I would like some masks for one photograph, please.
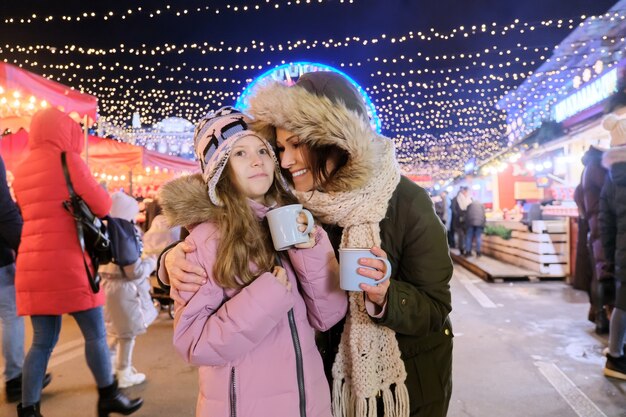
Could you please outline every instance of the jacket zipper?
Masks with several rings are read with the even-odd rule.
[[[303,365],[302,352],[297,329],[294,317],[293,308],[288,313],[289,322],[296,358],[297,376],[299,393],[300,415],[302,417],[306,417],[306,402],[304,384]]]
[[[289,310],[288,315],[289,324],[295,351],[297,376],[299,395],[299,399],[300,417],[306,417],[306,402],[304,384],[304,380],[303,363],[302,352],[299,338],[294,316],[293,308]],[[275,256],[276,261],[279,266],[283,267],[283,263],[278,253]]]
[[[236,417],[237,413],[236,412],[236,403],[237,399],[236,394],[236,376],[235,367],[231,367],[230,384],[230,417]]]

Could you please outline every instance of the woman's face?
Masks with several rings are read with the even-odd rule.
[[[266,146],[259,138],[252,136],[247,136],[237,141],[231,151],[229,159],[230,168],[234,178],[234,182],[242,193],[247,197],[253,200],[261,203],[265,203],[265,196],[273,182],[274,176],[274,162]]]
[[[282,168],[289,171],[295,190],[303,192],[314,190],[314,180],[310,168],[308,160],[309,154],[309,150],[307,146],[300,143],[299,137],[291,132],[280,128],[276,128],[276,137],[278,154]]]

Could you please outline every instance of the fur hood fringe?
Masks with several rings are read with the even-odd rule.
[[[193,226],[214,219],[218,212],[219,208],[213,204],[210,200],[206,183],[203,180],[201,174],[194,174],[177,178],[164,184],[160,189],[159,200],[170,227],[179,226]]]
[[[327,186],[328,191],[342,192],[349,191],[362,187],[374,176],[381,165],[380,159],[384,153],[386,138],[379,135],[372,129],[368,122],[356,112],[348,109],[343,103],[336,103],[326,97],[313,94],[298,86],[290,87],[278,82],[272,82],[259,88],[250,100],[249,115],[253,118],[249,127],[275,143],[274,127],[279,127],[297,134],[301,141],[310,145],[335,145],[345,150],[350,155],[347,164],[341,168],[333,180]]]
[[[603,155],[602,160],[602,165],[606,168],[610,170],[613,165],[619,163],[626,162],[626,146],[622,147],[617,147],[606,150]]]

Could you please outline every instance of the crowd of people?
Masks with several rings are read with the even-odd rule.
[[[611,133],[610,149],[604,150],[593,146],[588,149],[582,160],[584,167],[580,185],[576,188],[575,199],[579,209],[579,229],[577,250],[576,273],[574,277],[574,286],[589,293],[590,307],[588,317],[595,325],[595,331],[599,334],[609,334],[608,346],[604,352],[606,359],[604,370],[606,376],[626,380],[626,352],[625,348],[626,336],[626,119],[620,119],[614,115],[608,115],[603,122],[603,127]]]
[[[52,380],[46,366],[59,337],[62,316],[69,313],[76,321],[86,342],[85,356],[98,390],[97,415],[132,414],[142,406],[142,398],[130,399],[119,389],[142,383],[147,376],[133,368],[132,355],[136,337],[145,332],[158,315],[150,294],[149,276],[155,272],[175,303],[173,345],[184,361],[199,367],[198,416],[300,415],[326,417],[403,416],[435,417],[446,416],[452,391],[451,262],[449,247],[456,247],[462,256],[481,255],[481,238],[485,225],[485,208],[464,185],[452,200],[444,191],[435,205],[426,191],[401,175],[392,141],[373,130],[361,95],[347,79],[333,72],[304,73],[293,86],[270,82],[254,92],[246,115],[229,106],[209,112],[195,127],[194,146],[202,173],[173,180],[162,187],[158,209],[149,215],[153,226],[144,233],[145,252],[129,265],[107,264],[99,267],[103,291],[91,291],[73,217],[62,208],[68,194],[60,157],[64,151],[75,190],[98,217],[108,215],[133,223],[140,211],[136,199],[119,191],[111,195],[97,183],[80,157],[83,144],[80,126],[58,109],[46,109],[33,116],[30,134],[30,154],[14,175],[15,206],[4,179],[0,176],[0,300],[7,400],[17,402],[18,417],[41,417],[41,391]],[[626,321],[624,274],[624,167],[625,122],[610,120],[607,124],[614,136],[611,151],[590,150],[579,196],[588,228],[592,278],[580,285],[588,288],[592,302],[590,316],[602,331],[610,330],[605,375],[625,379],[623,346]],[[304,240],[284,250],[274,248],[266,213],[283,206],[300,204],[315,216],[314,228],[302,214],[297,218],[299,231],[309,230]],[[360,292],[340,288],[339,252],[355,248],[368,250],[373,256],[360,258],[357,274],[371,281],[359,285]],[[34,333],[33,343],[24,358],[24,316],[30,317]],[[273,374],[271,385],[259,376]]]
[[[450,247],[458,249],[461,256],[470,257],[475,247],[475,253],[477,257],[482,256],[481,248],[482,242],[482,237],[486,223],[486,214],[484,204],[472,196],[468,186],[462,185],[454,198],[449,199],[447,191],[442,191],[435,199],[435,209],[437,214],[446,228],[447,232],[448,243]]]

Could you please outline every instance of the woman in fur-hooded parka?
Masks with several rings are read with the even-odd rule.
[[[14,191],[24,219],[24,224],[17,262],[16,281],[17,307],[19,315],[56,315],[87,310],[104,304],[104,292],[94,294],[89,285],[75,223],[72,215],[64,209],[63,202],[70,198],[62,168],[61,152],[66,151],[69,172],[76,194],[82,197],[95,215],[102,218],[110,211],[111,200],[105,189],[98,184],[80,156],[84,146],[84,139],[80,126],[67,115],[56,109],[52,108],[38,112],[33,116],[29,138],[30,153],[15,171]],[[86,255],[88,265],[92,269],[90,259]]]
[[[449,283],[453,270],[447,243],[446,232],[435,212],[432,202],[426,191],[404,177],[400,177],[384,206],[379,224],[381,245],[393,267],[383,316],[370,317],[372,322],[392,330],[395,334],[406,373],[405,385],[409,392],[411,416],[445,416],[451,394],[452,332],[448,316],[451,310],[451,297]],[[300,143],[312,148],[329,145],[339,147],[347,152],[348,159],[320,190],[309,193],[296,193],[302,204],[316,215],[333,215],[322,205],[314,207],[313,199],[352,194],[362,197],[362,192],[383,175],[390,164],[386,156],[388,139],[379,136],[369,125],[362,100],[345,78],[329,72],[303,74],[294,87],[277,84],[271,85],[260,90],[251,98],[249,112],[254,121],[252,128],[271,138],[276,136],[275,128],[280,127],[298,136]],[[324,358],[327,375],[330,378],[344,326],[343,322],[318,337],[318,346]],[[339,224],[323,221],[336,251],[348,236],[343,232],[348,229]],[[332,398],[350,396],[345,392],[340,394],[335,391]],[[371,204],[372,200],[365,198],[363,204]]]

